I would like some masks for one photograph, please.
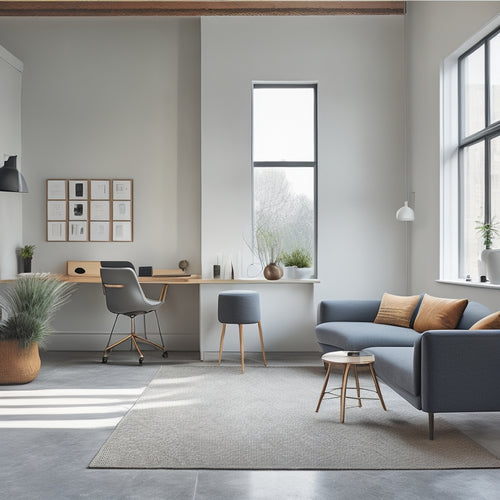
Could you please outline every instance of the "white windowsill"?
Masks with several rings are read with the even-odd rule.
[[[434,280],[438,283],[450,284],[455,285],[472,287],[488,289],[496,290],[500,290],[500,284],[492,284],[488,282],[484,283],[480,282],[465,281],[465,279],[461,279],[451,280],[437,279],[439,280]]]

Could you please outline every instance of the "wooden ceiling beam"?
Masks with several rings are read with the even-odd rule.
[[[400,15],[405,13],[405,2],[393,0],[383,1],[337,1],[315,0],[255,0],[251,1],[229,0],[217,1],[173,0],[169,1],[155,0],[9,0],[0,2],[0,16],[257,16],[264,15],[268,16],[333,15]]]

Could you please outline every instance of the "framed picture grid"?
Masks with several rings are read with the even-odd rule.
[[[133,179],[46,179],[46,241],[83,242],[133,242]]]

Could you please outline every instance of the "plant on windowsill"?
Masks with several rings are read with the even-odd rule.
[[[255,236],[257,254],[263,268],[264,277],[269,280],[279,280],[283,275],[283,271],[279,264],[279,259],[281,247],[281,239],[279,234],[261,227],[256,229]]]
[[[493,217],[490,222],[482,223],[476,220],[476,224],[480,224],[475,228],[480,235],[483,241],[484,249],[481,253],[479,264],[479,275],[482,276],[486,275],[489,281],[494,284],[500,284],[500,250],[492,248],[494,238],[500,234],[500,233],[497,227],[498,223]]]
[[[23,260],[23,270],[26,274],[27,273],[31,272],[31,265],[35,247],[35,245],[26,245],[20,249],[20,255]]]
[[[312,274],[312,257],[310,251],[304,248],[296,248],[289,252],[281,253],[280,260],[285,267],[285,273],[288,278],[310,278]]]
[[[53,331],[50,322],[54,314],[69,298],[73,284],[59,280],[50,274],[28,274],[19,276],[17,280],[0,294],[0,308],[8,314],[0,324],[0,384],[18,384],[30,382],[36,378],[40,369],[39,345],[43,346],[49,336]]]

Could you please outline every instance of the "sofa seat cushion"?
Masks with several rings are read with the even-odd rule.
[[[398,387],[404,391],[414,396],[419,396],[421,387],[419,367],[414,367],[414,350],[410,347],[376,347],[368,349],[368,352],[375,355],[375,361],[374,366],[378,377],[396,390]]]
[[[364,348],[375,346],[413,346],[414,342],[419,338],[419,334],[414,330],[402,327],[368,322],[343,322],[338,321],[322,323],[316,326],[316,334],[318,342],[324,346],[327,345],[342,350],[360,350]]]

